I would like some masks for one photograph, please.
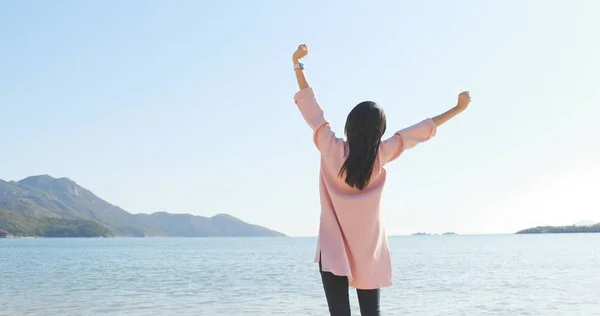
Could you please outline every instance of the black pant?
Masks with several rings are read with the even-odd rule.
[[[351,312],[349,298],[349,285],[348,278],[344,276],[337,276],[329,272],[323,272],[321,262],[319,262],[319,267],[322,281],[330,313],[331,316],[350,316]],[[360,308],[361,316],[380,316],[380,309],[379,305],[380,297],[380,293],[379,289],[367,290],[363,290],[357,289],[357,294]]]

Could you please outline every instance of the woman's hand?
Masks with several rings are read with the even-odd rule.
[[[456,106],[445,112],[439,115],[432,118],[433,122],[438,126],[443,124],[452,118],[466,109],[471,101],[470,92],[466,91],[459,94],[458,98],[458,102]]]
[[[458,101],[457,106],[460,110],[465,110],[468,106],[471,100],[470,93],[467,91],[463,91],[465,92],[460,93],[458,97]]]
[[[308,55],[308,46],[305,44],[301,44],[303,45],[299,45],[298,49],[294,52],[293,57],[293,59],[294,63],[298,63],[298,61]]]
[[[299,61],[301,59],[308,55],[308,46],[305,44],[299,45],[299,46],[295,53],[294,51],[293,57],[294,67],[299,88],[302,90],[310,87],[304,73],[303,68],[304,67],[298,67]]]

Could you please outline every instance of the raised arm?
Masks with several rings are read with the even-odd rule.
[[[294,68],[299,88],[301,90],[311,87],[308,83],[304,73],[303,64],[300,63],[300,59],[304,58],[308,53],[308,48],[306,44],[303,44],[298,47],[297,51],[293,54],[293,58]]]
[[[439,115],[432,118],[433,122],[438,126],[443,124],[452,118],[466,109],[470,103],[471,99],[469,92],[466,91],[459,94],[457,105],[449,110]]]
[[[397,132],[391,137],[382,142],[381,147],[382,160],[384,164],[392,161],[399,157],[403,152],[403,151],[414,147],[419,144],[429,140],[435,135],[438,127],[466,109],[471,100],[469,92],[462,92],[458,98],[458,104],[449,110],[441,114],[430,119],[423,120],[422,122],[401,130]]]
[[[322,154],[326,155],[341,147],[342,140],[337,138],[329,126],[329,122],[325,119],[323,111],[320,106],[314,91],[307,82],[304,72],[304,66],[299,61],[308,54],[308,47],[304,44],[299,46],[293,55],[294,69],[299,88],[300,89],[294,96],[295,101],[304,119],[313,131],[313,139],[316,146]]]

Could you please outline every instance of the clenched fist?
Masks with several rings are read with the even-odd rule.
[[[308,55],[308,46],[305,44],[301,44],[303,45],[299,45],[298,49],[294,52],[293,57],[293,61],[296,62]]]
[[[460,93],[458,97],[458,102],[457,107],[461,109],[462,110],[466,109],[471,101],[470,93],[467,91],[463,91],[465,92]]]

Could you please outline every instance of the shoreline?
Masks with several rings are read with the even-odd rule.
[[[103,236],[91,237],[83,236],[79,237],[75,236],[63,237],[56,237],[34,236],[5,236],[0,238],[0,240],[5,239],[143,239],[164,238],[162,239],[171,238],[195,238],[200,239],[223,238],[294,238],[289,236],[146,236],[142,237],[128,236],[115,236],[101,237]]]
[[[0,237],[0,240],[5,239],[172,239],[183,238],[206,239],[229,238],[250,238],[254,239],[267,238],[301,238],[314,239],[319,237],[317,236],[289,236],[284,236],[146,236],[142,237],[122,236],[96,237],[76,237],[72,236],[66,237],[55,237],[33,236],[8,236]],[[411,237],[455,237],[494,236],[521,235],[566,235],[587,234],[600,234],[600,232],[584,232],[536,232],[524,233],[520,232],[514,233],[493,233],[487,234],[483,233],[475,234],[423,234],[399,235],[389,235],[388,238]]]

